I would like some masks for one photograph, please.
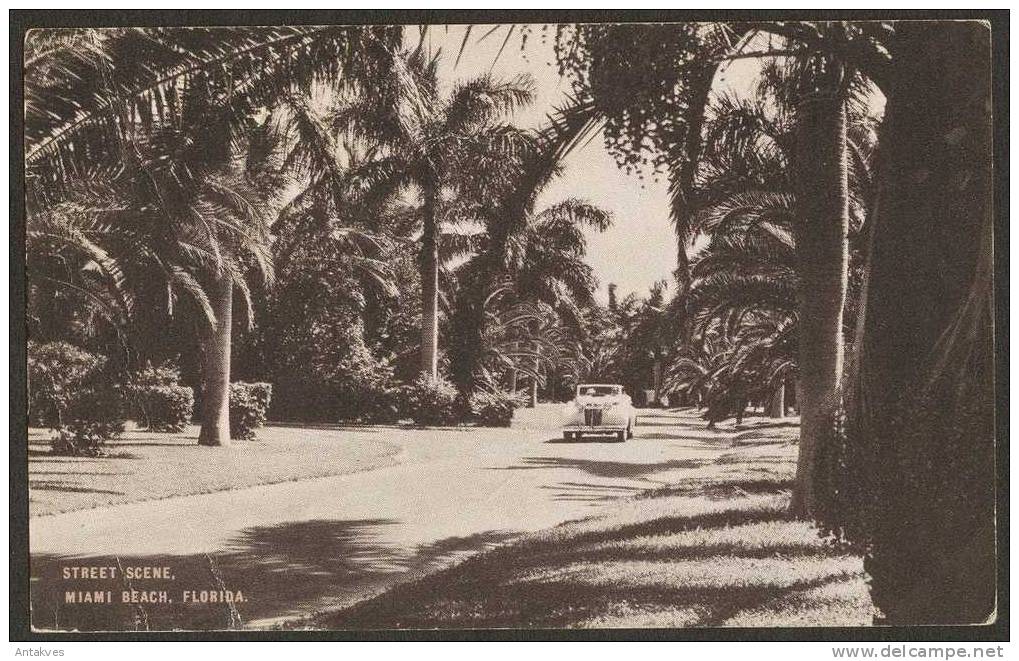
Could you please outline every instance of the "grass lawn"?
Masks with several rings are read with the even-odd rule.
[[[29,433],[29,507],[31,517],[116,504],[219,491],[294,480],[351,473],[396,463],[397,446],[374,438],[372,429],[322,429],[271,427],[261,428],[255,441],[235,441],[230,448],[210,448],[197,445],[198,426],[179,434],[155,433],[129,427],[122,437],[108,445],[110,456],[99,458],[57,456],[49,452],[50,431],[32,428]]]
[[[797,426],[789,425],[736,433],[714,460],[670,483],[625,500],[604,515],[568,523],[478,555],[444,571],[399,586],[343,611],[318,614],[293,626],[320,628],[466,628],[856,626],[870,625],[873,615],[860,560],[823,541],[810,523],[790,520],[786,513],[795,459]]]

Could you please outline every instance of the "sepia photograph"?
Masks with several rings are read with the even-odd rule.
[[[36,635],[232,632],[301,638],[323,632],[607,632],[638,640],[640,631],[786,639],[827,631],[861,639],[910,627],[967,627],[973,640],[1008,637],[1007,494],[1007,350],[1007,213],[1007,124],[1007,13],[948,16],[718,13],[475,13],[23,12],[12,25],[11,439],[12,586],[27,609],[20,630]]]

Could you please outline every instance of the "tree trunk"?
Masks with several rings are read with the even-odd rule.
[[[205,361],[203,382],[202,423],[198,441],[201,446],[230,446],[229,410],[233,282],[230,274],[224,272],[215,276],[208,294],[216,317],[216,325],[206,333],[204,345]]]
[[[670,207],[677,236],[677,267],[675,273],[677,284],[677,298],[686,299],[691,285],[691,270],[689,253],[691,242],[691,227],[699,206],[697,198],[696,175],[703,147],[702,132],[713,79],[719,65],[709,57],[704,60],[689,82],[690,102],[683,117],[686,128],[683,144],[683,166],[672,174]],[[684,346],[691,342],[692,325],[687,308],[684,304],[679,319],[679,337]]]
[[[799,375],[802,389],[798,394],[801,430],[795,484],[790,508],[793,515],[806,518],[814,509],[814,477],[816,448],[827,433],[837,403],[836,394],[840,385],[844,359],[843,318],[848,282],[848,241],[849,217],[848,164],[846,146],[846,107],[837,72],[840,66],[829,59],[827,73],[834,81],[803,101],[797,109],[795,174],[797,206],[796,245],[799,281]]]
[[[518,372],[515,368],[511,368],[510,373],[510,392],[515,393],[517,390],[517,380]]]
[[[534,374],[531,380],[530,387],[529,408],[536,408],[538,401],[538,377],[539,361],[536,357],[534,361]]]
[[[986,623],[995,614],[995,418],[992,249],[991,53],[989,27],[978,21],[898,21],[886,89],[886,115],[882,129],[879,212],[875,217],[866,297],[861,313],[862,334],[847,395],[844,447],[824,464],[832,466],[825,524],[868,550],[863,564],[870,577],[871,597],[889,625]]]
[[[431,192],[426,192],[423,206],[424,226],[421,242],[420,263],[421,287],[422,300],[421,304],[422,314],[421,362],[420,373],[432,379],[438,377],[438,300],[439,278],[438,235],[439,230],[436,213],[436,204]]]
[[[772,418],[781,419],[785,417],[785,385],[784,382],[777,386],[772,395],[769,403],[767,415]]]

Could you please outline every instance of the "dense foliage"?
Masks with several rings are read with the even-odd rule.
[[[125,425],[124,396],[121,388],[108,380],[108,375],[94,377],[88,382],[82,385],[71,400],[66,413],[66,420],[57,431],[57,436],[52,439],[52,451],[58,454],[82,456],[102,456],[107,441],[117,438],[124,431]]]

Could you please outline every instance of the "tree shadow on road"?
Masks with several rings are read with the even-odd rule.
[[[600,503],[636,495],[643,491],[642,487],[574,482],[561,482],[554,485],[545,485],[539,488],[554,491],[553,500],[558,501],[581,502]]]
[[[498,531],[464,537],[451,537],[407,551],[380,541],[380,530],[398,522],[389,519],[315,520],[274,526],[247,528],[222,552],[203,554],[72,558],[38,554],[31,557],[33,627],[87,630],[207,630],[236,628],[256,620],[299,617],[318,610],[339,608],[377,594],[400,581],[413,579],[508,539],[511,534]],[[124,580],[94,581],[69,581],[62,578],[63,567],[80,566],[169,566],[176,580],[132,581],[130,587]],[[182,591],[241,591],[243,603],[182,603]],[[111,590],[114,597],[114,605],[64,604],[66,590]],[[122,590],[166,590],[173,603],[135,605],[119,603]]]
[[[494,470],[574,469],[583,471],[595,477],[610,478],[640,478],[654,473],[668,470],[697,468],[709,463],[709,460],[671,460],[654,463],[644,463],[582,459],[563,457],[526,457],[522,464],[491,468]]]

